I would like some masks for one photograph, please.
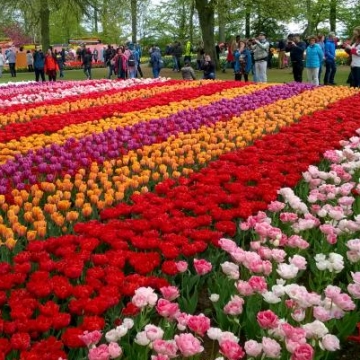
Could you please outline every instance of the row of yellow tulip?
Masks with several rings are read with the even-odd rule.
[[[69,138],[78,139],[94,134],[99,134],[108,130],[120,127],[131,126],[140,122],[147,122],[153,119],[169,116],[183,110],[189,109],[193,109],[211,104],[224,98],[229,99],[244,95],[247,95],[261,89],[270,86],[266,84],[257,84],[243,87],[236,87],[213,94],[210,96],[201,96],[192,100],[187,100],[171,103],[168,105],[151,107],[143,110],[130,112],[124,114],[118,113],[109,118],[101,119],[97,121],[87,122],[67,126],[54,133],[48,134],[36,134],[26,137],[22,137],[18,140],[13,140],[4,143],[0,143],[0,165],[13,158],[17,154],[24,154],[31,150],[35,151],[41,148],[54,144],[63,145]]]
[[[66,233],[75,221],[90,218],[95,212],[122,200],[127,194],[139,192],[147,192],[154,183],[166,178],[189,174],[194,170],[194,165],[201,166],[223,154],[238,148],[243,148],[256,139],[298,120],[302,116],[323,108],[331,103],[357,93],[354,89],[322,87],[285,100],[281,100],[253,111],[248,111],[225,122],[219,122],[210,127],[204,126],[198,130],[169,137],[167,141],[131,151],[125,156],[99,164],[94,162],[88,170],[80,169],[74,177],[67,176],[52,183],[44,182],[39,185],[33,185],[29,191],[12,190],[13,204],[8,204],[4,196],[0,195],[1,208],[6,214],[6,218],[0,220],[0,234],[4,244],[11,249],[20,238],[30,240],[56,234],[54,228]]]
[[[61,103],[53,104],[50,101],[48,104],[31,107],[23,106],[23,107],[12,112],[0,113],[0,127],[10,124],[15,123],[30,122],[32,119],[41,117],[47,115],[58,115],[72,111],[81,110],[97,106],[108,105],[129,101],[137,98],[154,96],[160,93],[168,92],[182,89],[186,90],[187,89],[202,86],[197,82],[183,82],[169,85],[144,88],[137,88],[127,91],[119,91],[102,95],[100,93],[98,97],[80,97],[73,101],[62,101]]]

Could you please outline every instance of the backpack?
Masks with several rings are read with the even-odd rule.
[[[135,57],[133,53],[134,52],[131,52],[129,57],[127,61],[127,65],[130,67],[134,67],[136,63],[135,61]]]

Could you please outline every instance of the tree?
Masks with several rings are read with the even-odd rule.
[[[94,0],[66,0],[62,1],[56,0],[34,0],[30,2],[25,0],[3,0],[4,5],[11,7],[18,12],[20,11],[24,18],[24,15],[29,15],[40,23],[40,32],[42,48],[46,50],[50,45],[50,14],[58,10],[66,4],[74,9],[79,9],[83,15],[89,14],[90,8],[94,8]],[[26,22],[25,17],[24,20]]]
[[[10,39],[13,43],[15,46],[19,46],[30,43],[32,42],[32,38],[23,31],[23,30],[18,23],[10,23],[12,24],[2,25],[0,29],[1,33],[3,33],[5,37]]]
[[[135,43],[137,42],[137,4],[137,0],[131,0],[130,5],[131,3],[131,20],[132,38],[132,42]]]
[[[216,0],[195,0],[195,6],[198,13],[203,42],[204,44],[204,49],[205,53],[209,54],[216,63],[215,41],[214,32],[215,16]]]

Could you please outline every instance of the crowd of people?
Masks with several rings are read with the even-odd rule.
[[[307,81],[316,85],[335,85],[336,67],[336,49],[338,45],[338,38],[331,32],[325,36],[321,35],[313,36],[304,39],[298,34],[293,34],[272,44],[268,41],[264,32],[259,32],[256,37],[249,39],[242,39],[238,34],[230,42],[216,45],[215,52],[218,59],[221,53],[226,51],[226,61],[222,71],[226,72],[226,68],[231,68],[234,73],[234,80],[248,82],[250,73],[254,82],[267,82],[267,72],[270,67],[275,47],[278,55],[278,69],[285,69],[291,65],[294,82],[302,82],[304,69],[306,69]],[[100,52],[95,47],[92,51],[84,45],[80,46],[76,51],[75,55],[80,63],[87,79],[92,79],[92,65],[101,59],[107,69],[107,78],[115,77],[121,79],[143,77],[141,66],[142,49],[139,44],[128,43],[116,48],[110,44]],[[216,79],[216,64],[209,54],[205,53],[203,44],[199,43],[195,48],[188,39],[183,45],[178,41],[166,46],[164,53],[172,58],[173,71],[182,73],[183,80],[196,80],[196,73],[191,64],[192,56],[196,56],[196,70],[202,72],[202,79]],[[67,59],[67,54],[64,48],[57,50],[50,47],[44,54],[39,46],[33,51],[28,50],[26,56],[28,71],[34,72],[36,81],[45,81],[46,74],[49,81],[56,81],[58,72],[60,78],[64,77],[64,70]],[[360,26],[354,29],[352,38],[344,42],[342,46],[349,55],[349,63],[351,67],[348,82],[351,86],[360,87]],[[159,77],[164,64],[160,48],[156,45],[151,45],[148,52],[149,61],[154,79]],[[12,48],[7,49],[3,55],[0,47],[0,78],[5,62],[8,63],[11,77],[16,77],[16,51]]]
[[[294,81],[298,82],[302,82],[304,69],[306,69],[307,75],[307,81],[316,85],[320,85],[322,81],[324,85],[335,85],[336,66],[336,50],[338,46],[338,39],[332,31],[326,36],[321,34],[316,36],[312,35],[302,41],[300,34],[291,34],[286,39],[282,39],[277,42],[276,46],[278,57],[278,65],[279,69],[284,69],[291,65]],[[267,82],[267,69],[271,67],[271,60],[273,56],[272,46],[266,38],[266,34],[260,31],[257,37],[247,40],[241,40],[240,36],[236,36],[229,44],[222,44],[227,51],[227,63],[234,71],[235,80],[241,80],[243,76],[245,81],[248,81],[248,74],[252,73],[254,82]],[[342,46],[349,55],[349,63],[351,67],[348,83],[352,86],[359,87],[360,73],[360,27],[354,28],[353,38],[345,41]],[[289,60],[286,54],[289,54]]]

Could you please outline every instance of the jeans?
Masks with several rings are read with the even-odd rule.
[[[44,83],[45,79],[45,76],[44,69],[40,69],[35,67],[35,80],[38,82],[40,78],[41,75],[41,79]]]
[[[242,76],[244,76],[244,81],[247,82],[248,82],[248,73],[242,73],[238,72],[240,73],[235,73],[235,81],[240,81],[242,80]]]
[[[317,86],[319,85],[319,75],[318,77],[319,68],[307,68],[307,74],[308,82],[313,84]]]
[[[143,78],[143,75],[142,70],[140,66],[140,63],[138,63],[137,68],[137,73],[141,76],[139,77]]]
[[[91,67],[84,67],[84,72],[87,78],[87,79],[91,79]]]
[[[204,74],[203,79],[209,79],[214,80],[215,78],[215,73],[207,73],[209,74]]]
[[[128,70],[128,76],[131,80],[131,78],[136,78],[137,72],[137,67],[130,67]]]
[[[336,72],[336,64],[334,60],[326,60],[325,63],[326,69],[324,79],[324,85],[326,85],[330,84],[330,85],[334,84],[334,79]]]
[[[360,67],[353,67],[351,68],[352,82],[352,86],[355,87],[360,87]]]
[[[48,80],[51,81],[56,81],[57,74],[56,69],[52,69],[54,70],[47,70]]]
[[[110,79],[111,79],[112,74],[114,71],[114,66],[110,64],[109,66],[108,64],[108,73],[107,78]]]
[[[319,85],[321,82],[321,78],[322,70],[323,66],[321,62],[319,69],[318,75],[319,81]]]
[[[60,78],[63,78],[64,76],[64,71],[63,73],[64,68],[64,64],[62,62],[58,62],[58,63],[60,74],[59,73]]]
[[[301,83],[302,81],[302,75],[304,67],[302,61],[296,62],[297,61],[293,61],[292,64],[293,69],[293,73],[294,81],[297,82]]]
[[[11,77],[16,77],[16,70],[15,63],[9,63],[10,73],[11,73]]]
[[[156,67],[153,67],[152,70],[153,74],[153,78],[158,78],[160,74],[160,68]]]
[[[267,61],[263,60],[261,61],[256,61],[255,64],[255,70],[257,81],[258,82],[266,83],[267,81]]]

